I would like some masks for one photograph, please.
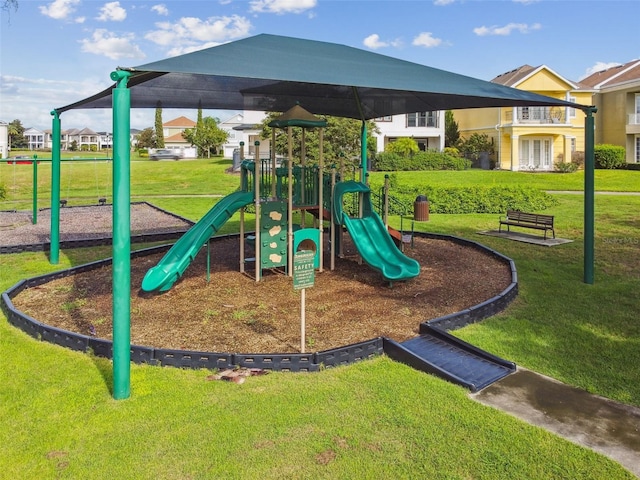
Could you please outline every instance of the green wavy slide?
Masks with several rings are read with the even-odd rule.
[[[253,201],[254,197],[253,192],[234,192],[219,201],[173,245],[156,266],[152,267],[146,274],[142,282],[142,290],[149,292],[158,290],[163,292],[169,290],[182,275],[205,242],[219,230],[231,217],[235,212]]]
[[[420,272],[420,265],[416,260],[408,257],[401,252],[393,241],[380,217],[373,209],[369,187],[362,183],[354,181],[336,183],[333,199],[333,212],[335,221],[346,227],[359,253],[364,261],[373,268],[382,274],[384,279],[388,281],[406,280],[418,276]],[[343,210],[342,204],[343,196],[348,193],[363,193],[363,218],[350,218]]]

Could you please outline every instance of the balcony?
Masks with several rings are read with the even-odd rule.
[[[534,124],[542,124],[546,125],[551,124],[568,124],[567,108],[555,107],[514,107],[514,110],[506,112],[506,121],[515,124],[525,124],[529,125]]]
[[[640,112],[635,114],[628,114],[628,122],[625,130],[627,135],[636,135],[640,134]]]

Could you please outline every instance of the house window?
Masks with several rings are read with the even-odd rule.
[[[375,120],[375,122],[391,122],[392,120],[392,116],[384,116],[382,117],[377,117]]]
[[[576,138],[574,137],[570,139],[570,146],[571,152],[575,152],[576,150]]]
[[[576,116],[576,109],[574,108],[569,108],[568,110],[568,114],[569,118],[575,118]],[[576,97],[570,96],[568,96],[568,101],[574,103],[576,103]]]
[[[438,116],[436,111],[431,111],[427,112],[419,112],[415,113],[407,114],[407,127],[431,127],[438,128],[437,121]]]
[[[635,163],[640,163],[640,136],[636,136],[635,139]]]

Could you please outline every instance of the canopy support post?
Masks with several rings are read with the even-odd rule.
[[[590,284],[594,284],[594,254],[595,232],[595,209],[594,205],[595,201],[595,184],[594,179],[595,159],[594,150],[595,124],[593,114],[597,112],[597,107],[591,106],[585,110],[586,117],[585,122],[585,167],[584,190],[584,283]]]
[[[55,110],[50,112],[53,116],[52,123],[52,156],[51,179],[51,207],[50,230],[50,264],[59,264],[59,241],[60,219],[60,187],[61,165],[61,123],[59,113]]]
[[[118,83],[113,90],[113,137],[114,141],[113,170],[113,317],[113,396],[116,400],[129,398],[130,394],[130,230],[130,102],[131,93],[126,84],[131,73],[119,70],[111,73],[111,79]]]

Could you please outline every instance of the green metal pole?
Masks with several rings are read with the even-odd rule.
[[[113,396],[115,400],[129,398],[130,394],[130,146],[130,91],[127,87],[127,80],[131,73],[122,71],[113,71],[110,78],[118,83],[113,92],[113,137],[114,141],[113,170],[113,311]]]
[[[38,211],[37,204],[37,194],[38,172],[38,168],[37,155],[33,155],[33,192],[32,199],[33,203],[32,210],[32,224],[37,224],[37,215]]]
[[[361,180],[364,184],[366,178],[367,172],[367,131],[366,120],[362,120],[361,131]]]
[[[594,284],[594,254],[595,232],[595,183],[594,179],[595,161],[594,148],[595,138],[595,124],[593,115],[598,109],[592,106],[586,110],[585,129],[585,168],[584,191],[584,283],[590,284]]]
[[[50,264],[59,264],[59,242],[60,220],[60,188],[61,166],[61,125],[59,113],[55,110],[50,113],[53,115],[52,124],[52,160],[51,173],[52,177],[51,184],[51,208],[50,231]]]

